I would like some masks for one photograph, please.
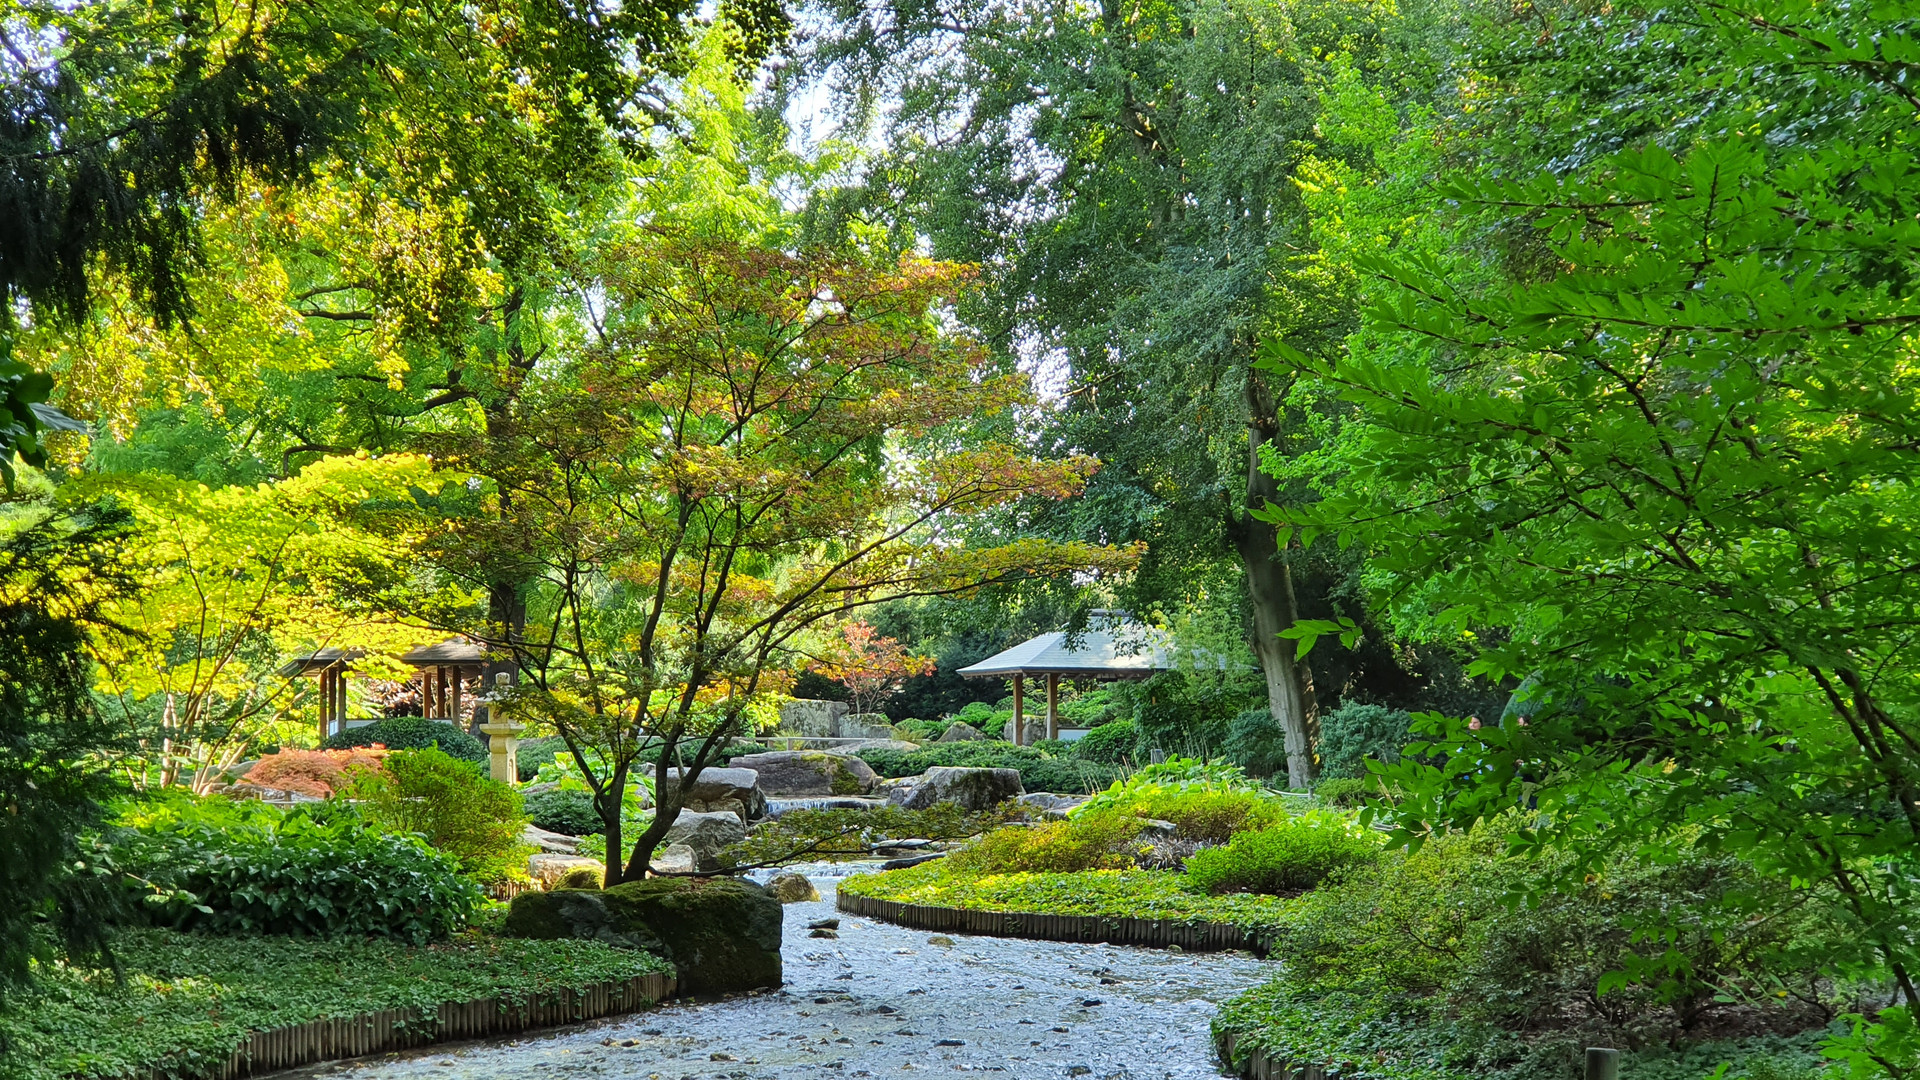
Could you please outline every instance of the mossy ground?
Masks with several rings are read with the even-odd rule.
[[[1257,929],[1279,924],[1292,901],[1284,898],[1246,894],[1208,896],[1187,890],[1179,873],[1138,870],[1087,871],[1076,873],[1012,873],[975,875],[953,870],[944,859],[908,868],[852,877],[838,887],[851,894],[901,902],[977,910],[1189,920],[1228,923]]]
[[[0,1011],[0,1076],[13,1080],[141,1076],[162,1065],[185,1074],[226,1059],[250,1031],[392,1008],[424,1007],[491,996],[521,999],[672,969],[652,954],[586,941],[528,941],[466,933],[447,943],[414,947],[383,939],[331,939],[199,935],[144,929],[120,934],[116,948],[125,981],[108,972],[54,965],[40,968],[34,989],[10,999]]]

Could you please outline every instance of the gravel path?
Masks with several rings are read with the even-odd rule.
[[[950,945],[930,941],[935,935],[832,911],[832,887],[842,867],[804,867],[822,892],[822,902],[787,905],[784,954],[786,985],[779,991],[706,1003],[686,1003],[513,1042],[473,1044],[296,1071],[293,1075],[358,1080],[498,1080],[588,1076],[638,1080],[771,1080],[775,1078],[921,1077],[975,1071],[1022,1079],[1087,1077],[1091,1080],[1170,1080],[1218,1076],[1206,1033],[1216,1003],[1263,980],[1272,969],[1247,954],[1187,954],[1138,948],[954,936]],[[810,937],[808,922],[839,917],[838,939]]]

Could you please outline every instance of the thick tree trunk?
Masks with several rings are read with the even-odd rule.
[[[1265,675],[1271,713],[1284,731],[1289,787],[1305,790],[1313,780],[1312,722],[1314,705],[1310,673],[1305,664],[1295,661],[1295,643],[1278,636],[1299,618],[1290,567],[1279,546],[1277,529],[1245,512],[1279,499],[1279,483],[1260,468],[1259,448],[1279,433],[1276,402],[1258,373],[1248,373],[1247,398],[1249,409],[1245,508],[1229,526],[1231,536],[1246,569],[1248,594],[1254,622],[1254,651]]]

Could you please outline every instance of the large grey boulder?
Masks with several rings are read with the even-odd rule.
[[[804,699],[793,699],[780,705],[781,730],[792,734],[821,737],[835,737],[839,735],[839,722],[850,710],[845,702]]]
[[[858,713],[844,716],[838,721],[838,738],[881,739],[892,738],[894,734],[892,720],[883,713]]]
[[[699,812],[731,811],[744,821],[761,819],[766,813],[765,793],[761,790],[759,775],[751,769],[732,767],[708,767],[698,774],[682,800],[683,809]],[[679,788],[683,771],[679,768],[668,769],[666,781],[659,795],[663,799]]]
[[[521,842],[537,848],[542,852],[558,854],[574,855],[579,853],[579,838],[549,831],[528,823],[523,828],[521,835]]]
[[[964,721],[956,721],[935,741],[939,743],[950,743],[968,741],[977,741],[987,739],[985,734]]]
[[[760,790],[769,796],[779,798],[863,795],[872,790],[878,781],[877,775],[869,765],[858,757],[815,751],[774,751],[733,758],[730,764],[732,769],[748,769],[758,774]]]
[[[906,809],[926,809],[939,803],[951,803],[967,810],[985,810],[1005,800],[1019,797],[1024,791],[1018,770],[1009,768],[932,767],[911,784],[894,787],[888,796],[890,804]]]
[[[709,812],[691,812],[683,810],[668,829],[662,846],[683,845],[692,850],[696,868],[703,871],[719,870],[720,864],[715,857],[720,850],[744,840],[747,834],[745,823],[735,814],[727,811]]]
[[[1018,797],[1018,801],[1032,811],[1049,820],[1058,820],[1066,818],[1071,811],[1087,801],[1090,796],[1082,795],[1066,795],[1042,792],[1025,794]]]

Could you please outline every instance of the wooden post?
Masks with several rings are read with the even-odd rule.
[[[1606,1048],[1587,1048],[1585,1052],[1585,1063],[1584,1080],[1618,1080],[1620,1052],[1616,1049]]]
[[[1023,702],[1024,676],[1016,673],[1013,677],[1013,711],[1014,741],[1016,745],[1026,745]]]
[[[1047,697],[1046,702],[1046,739],[1056,741],[1059,737],[1058,708],[1058,696],[1059,674],[1051,673],[1046,676]]]
[[[322,740],[331,734],[330,727],[333,694],[331,680],[331,668],[323,668],[319,674],[319,715],[318,726]]]
[[[453,668],[451,720],[458,726],[462,726],[463,718],[463,669]]]

